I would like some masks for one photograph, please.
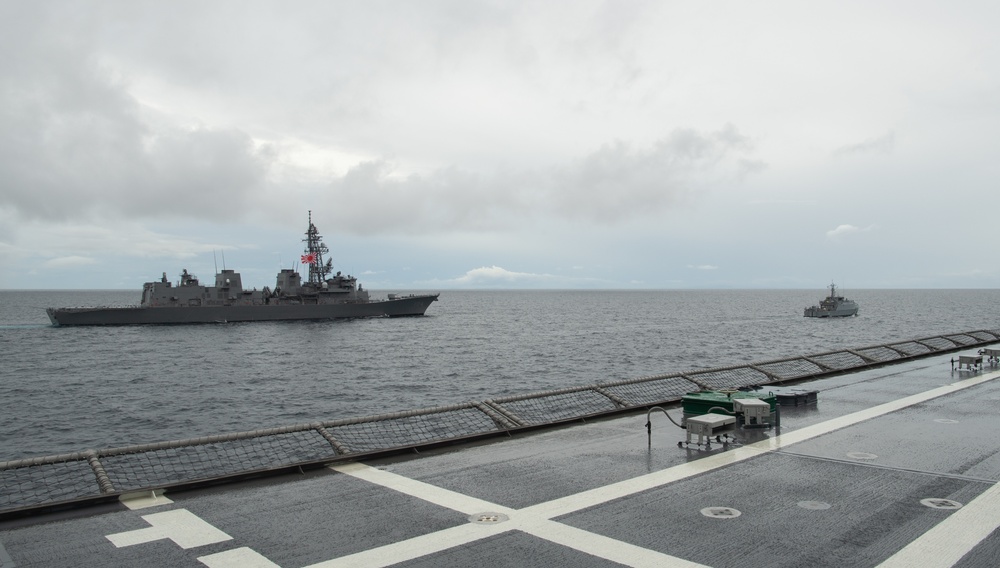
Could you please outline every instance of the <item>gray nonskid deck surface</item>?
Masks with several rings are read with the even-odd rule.
[[[946,355],[809,382],[820,393],[817,406],[782,407],[780,430],[743,431],[734,445],[713,444],[711,451],[678,448],[685,434],[659,413],[652,413],[652,440],[648,440],[643,413],[366,463],[345,463],[317,472],[133,500],[118,504],[58,515],[43,515],[0,524],[0,566],[279,566],[283,568],[353,566],[714,566],[935,566],[992,567],[1000,565],[1000,491],[1000,439],[995,421],[1000,389],[1000,370],[988,367],[979,372],[953,371]]]

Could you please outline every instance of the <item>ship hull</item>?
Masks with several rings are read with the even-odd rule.
[[[47,313],[53,325],[60,326],[85,325],[195,324],[202,323],[340,319],[359,318],[422,316],[438,295],[416,295],[389,300],[352,303],[208,306],[200,307],[146,307],[84,308],[48,308]]]
[[[857,315],[858,311],[857,307],[846,309],[825,310],[814,307],[812,308],[807,308],[804,313],[805,317],[827,318],[832,317],[848,317]]]

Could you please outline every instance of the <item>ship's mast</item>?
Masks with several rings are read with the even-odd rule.
[[[324,263],[323,254],[329,252],[311,219],[311,209],[309,212],[309,224],[305,239],[302,241],[306,243],[303,261],[309,263],[309,277],[308,282],[317,286],[321,285],[327,275],[332,269],[331,263]]]

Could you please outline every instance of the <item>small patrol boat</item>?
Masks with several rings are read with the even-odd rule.
[[[201,285],[196,277],[184,269],[176,286],[168,280],[165,272],[159,281],[144,283],[140,305],[135,306],[51,308],[46,310],[52,324],[57,326],[82,325],[178,324],[234,322],[416,316],[423,315],[431,303],[438,299],[439,294],[388,295],[388,299],[372,299],[352,275],[344,275],[339,271],[331,277],[332,261],[323,259],[328,250],[311,219],[310,210],[305,251],[300,260],[309,267],[308,281],[302,282],[301,274],[291,269],[282,269],[277,275],[275,289],[247,290],[243,288],[240,274],[230,269],[224,269],[216,274],[214,287]]]
[[[857,303],[853,301],[837,295],[835,284],[831,283],[829,296],[823,299],[818,306],[813,306],[805,308],[804,313],[804,317],[816,317],[820,318],[835,317],[845,317],[857,315],[859,310]]]

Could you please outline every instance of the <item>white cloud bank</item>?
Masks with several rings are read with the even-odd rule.
[[[455,284],[475,287],[504,286],[520,284],[533,284],[551,282],[557,279],[554,275],[546,274],[538,274],[510,271],[498,266],[485,266],[469,270],[463,275],[450,281]]]
[[[864,228],[849,224],[840,224],[836,228],[826,231],[826,236],[831,239],[835,239],[861,233],[865,233],[873,231],[876,227],[874,224]]]
[[[592,287],[602,282],[593,278],[543,273],[535,273],[511,271],[499,266],[494,265],[475,268],[456,278],[426,282],[421,282],[421,286],[442,286],[446,288],[507,289],[528,289],[532,288],[551,289],[567,289]]]
[[[97,261],[94,258],[78,256],[67,256],[63,257],[57,257],[45,261],[44,266],[48,268],[69,268],[96,264]]]
[[[840,147],[834,151],[834,156],[848,156],[866,154],[888,154],[892,152],[895,144],[895,133],[891,131],[882,136],[868,139],[860,143],[852,144]]]
[[[262,274],[272,274],[278,258],[297,258],[305,212],[312,209],[341,260],[358,273],[377,274],[380,283],[516,286],[742,286],[762,282],[811,287],[831,261],[812,252],[824,239],[841,247],[863,233],[866,246],[845,255],[850,281],[877,285],[1000,286],[1000,269],[987,267],[974,284],[937,270],[938,266],[981,267],[981,254],[969,245],[993,240],[992,225],[955,219],[969,204],[988,212],[1000,206],[994,150],[1000,142],[1000,40],[995,32],[1000,3],[960,0],[922,11],[907,5],[852,1],[838,4],[629,2],[376,3],[189,1],[50,1],[0,4],[0,287],[46,287],[58,273],[45,259],[94,259],[60,282],[77,287],[135,286],[145,275],[174,270],[178,259],[211,272],[214,250],[235,249]],[[841,223],[845,210],[892,217],[892,231]],[[884,262],[886,249],[895,251],[893,267]],[[522,274],[493,267],[528,267]]]

